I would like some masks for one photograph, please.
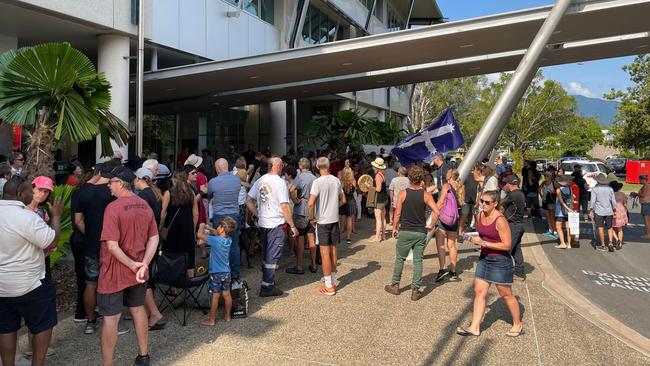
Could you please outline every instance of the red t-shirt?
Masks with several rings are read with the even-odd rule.
[[[77,186],[79,182],[79,181],[78,177],[74,175],[69,175],[66,181],[66,184],[70,186]]]
[[[109,251],[106,241],[117,241],[120,247],[129,258],[136,261],[142,261],[146,250],[146,244],[149,238],[158,235],[157,227],[153,212],[149,205],[142,199],[136,195],[121,197],[111,203],[106,207],[103,220],[103,227],[101,237],[100,260],[100,271],[97,292],[103,294],[109,294],[118,292],[128,287],[138,284],[135,273],[116,259]]]
[[[198,171],[196,179],[197,194],[201,194],[200,188],[201,186],[206,185],[208,184],[208,180],[206,176],[202,173]],[[206,208],[203,203],[203,202],[202,198],[198,203],[199,215],[199,223],[207,223],[207,215]]]

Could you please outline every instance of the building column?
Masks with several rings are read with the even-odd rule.
[[[0,155],[3,155],[7,157],[11,154],[13,145],[13,126],[8,124],[2,123],[0,126]],[[17,38],[15,37],[0,35],[0,54],[10,50],[16,49],[18,44]]]
[[[104,73],[106,78],[111,83],[111,104],[108,110],[129,126],[129,69],[130,41],[128,37],[119,35],[104,34],[97,37],[98,48],[97,67],[98,71]],[[120,150],[125,160],[128,156],[128,145],[118,147],[116,143],[112,142],[114,151]],[[97,137],[96,161],[106,160],[101,158],[101,148],[100,139]]]
[[[270,120],[271,124],[270,139],[270,144],[271,152],[275,155],[281,156],[286,154],[287,116],[287,105],[285,101],[270,102]]]

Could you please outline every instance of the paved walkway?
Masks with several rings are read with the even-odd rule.
[[[513,340],[505,336],[510,327],[507,310],[493,288],[490,293],[488,310],[482,326],[483,334],[477,338],[465,338],[455,335],[456,326],[467,323],[471,315],[473,270],[478,255],[468,244],[460,247],[460,282],[433,283],[439,265],[433,244],[426,249],[425,274],[426,296],[417,302],[411,302],[408,285],[412,267],[405,266],[403,285],[406,289],[399,297],[384,293],[383,286],[390,280],[394,255],[394,239],[379,244],[366,242],[372,222],[365,218],[352,246],[340,245],[339,292],[335,297],[319,297],[312,290],[318,285],[319,275],[309,273],[302,276],[286,275],[283,270],[292,263],[290,256],[283,260],[278,281],[281,288],[288,292],[283,298],[263,299],[258,297],[260,269],[244,270],[243,276],[252,287],[249,318],[218,323],[213,329],[196,325],[202,314],[194,312],[187,327],[182,327],[168,314],[166,329],[150,333],[150,354],[157,365],[376,365],[607,365],[611,364],[650,365],[650,360],[579,315],[544,288],[545,275],[539,268],[541,262],[531,248],[538,246],[537,235],[527,235],[524,251],[527,261],[528,281],[514,285],[514,292],[521,302],[526,334]],[[69,315],[56,327],[54,345],[58,352],[47,361],[53,365],[96,365],[100,363],[99,335],[83,335],[83,325],[73,323]],[[119,338],[115,365],[130,365],[136,354],[135,336],[132,332]]]

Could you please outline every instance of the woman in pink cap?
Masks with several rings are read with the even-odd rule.
[[[50,219],[46,209],[41,207],[48,199],[54,188],[54,185],[52,179],[46,176],[38,176],[32,180],[32,197],[31,202],[23,202],[26,204],[27,208],[32,210],[40,216],[45,222],[49,224]],[[44,250],[45,262],[45,275],[47,279],[52,280],[51,276],[50,261],[50,253],[56,250],[58,247],[49,247]],[[54,350],[48,346],[47,356],[50,356],[54,354]],[[30,355],[32,341],[30,332],[29,337],[30,350],[25,353]]]

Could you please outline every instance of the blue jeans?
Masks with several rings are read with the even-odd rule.
[[[231,234],[232,243],[231,243],[229,259],[231,271],[231,278],[234,280],[239,279],[240,275],[240,247],[239,243],[240,229],[241,220],[239,218],[237,213],[232,215],[214,215],[212,219],[213,227],[216,228],[223,219],[227,217],[231,217],[233,219],[237,222],[237,230]]]

